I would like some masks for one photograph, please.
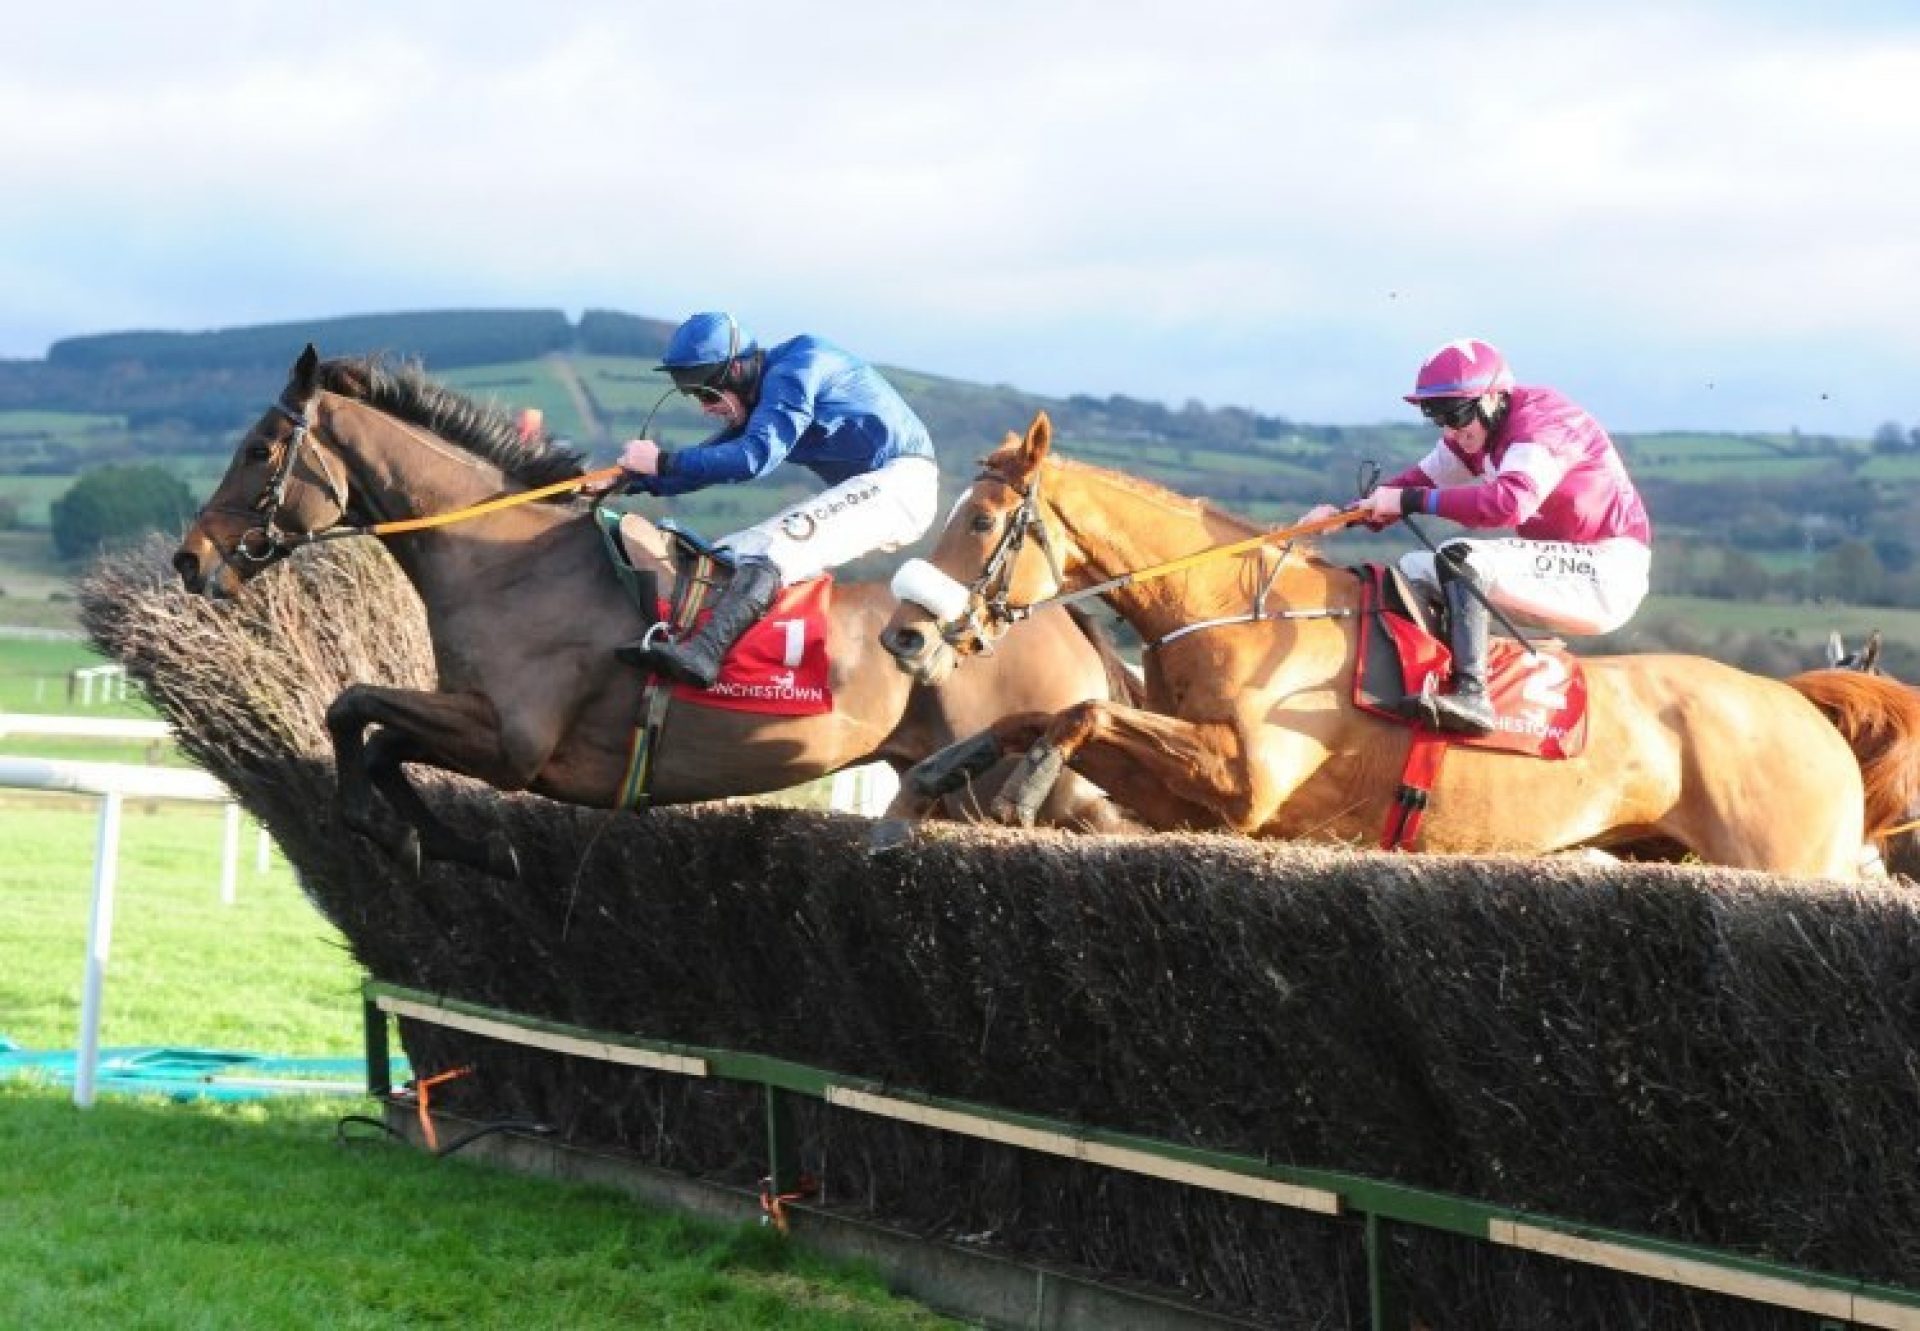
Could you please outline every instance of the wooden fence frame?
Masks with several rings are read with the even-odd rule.
[[[527,1047],[685,1076],[708,1077],[760,1087],[766,1100],[768,1172],[775,1192],[789,1191],[798,1174],[788,1097],[801,1094],[845,1109],[1329,1216],[1359,1216],[1363,1222],[1369,1286],[1370,1325],[1377,1331],[1407,1326],[1385,1261],[1391,1226],[1431,1230],[1821,1317],[1833,1325],[1920,1331],[1920,1292],[1751,1259],[1699,1245],[1672,1242],[1335,1171],[1297,1168],[940,1097],[924,1096],[769,1056],[610,1034],[370,980],[363,987],[369,1094],[384,1099],[390,1094],[388,1017],[419,1021]]]

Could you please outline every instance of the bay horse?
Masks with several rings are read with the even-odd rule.
[[[967,668],[1025,604],[1112,582],[1102,596],[1145,640],[1146,708],[1099,700],[1002,719],[982,738],[928,764],[942,776],[982,753],[1025,753],[1035,782],[1065,768],[1085,775],[1154,829],[1225,829],[1249,835],[1366,844],[1379,836],[1412,739],[1412,730],[1358,710],[1352,699],[1362,579],[1303,548],[1289,556],[1270,547],[1189,564],[1172,576],[1133,582],[1127,574],[1260,535],[1260,528],[1217,507],[1120,473],[1050,456],[1051,427],[1043,413],[1023,436],[1010,433],[952,512],[931,556],[935,610],[903,600],[882,638],[903,668],[928,684]],[[1699,657],[1651,655],[1587,659],[1589,739],[1579,756],[1550,762],[1462,747],[1450,752],[1435,784],[1417,848],[1452,853],[1540,853],[1585,847],[1683,850],[1711,863],[1807,877],[1856,878],[1868,825],[1863,768],[1841,733],[1794,688]],[[1920,706],[1876,692],[1891,719],[1877,773],[1913,772]],[[992,810],[1005,821],[1021,820],[1024,800],[1001,793]],[[1846,711],[1857,705],[1836,692],[1822,704]],[[1266,617],[1248,615],[1263,586]],[[909,773],[924,790],[937,776]]]
[[[405,763],[445,768],[509,791],[528,790],[560,801],[607,808],[619,804],[643,677],[615,660],[612,649],[645,627],[611,566],[603,538],[586,506],[559,497],[383,540],[426,608],[439,688],[428,692],[360,682],[345,689],[327,710],[343,819],[397,855],[449,860],[507,877],[517,870],[510,845],[456,833],[432,813],[402,770]],[[579,455],[544,440],[523,440],[508,414],[438,386],[415,367],[366,358],[323,361],[310,344],[296,361],[279,400],[245,433],[223,478],[182,539],[172,562],[190,592],[225,597],[309,540],[362,525],[451,512],[582,476]],[[884,585],[849,583],[834,587],[828,638],[833,709],[822,715],[778,717],[674,702],[651,775],[653,803],[674,804],[777,790],[869,760],[904,767],[1009,712],[1054,711],[1120,687],[1118,655],[1077,619],[1056,613],[1009,636],[1002,653],[959,687],[915,687],[876,645],[894,600]],[[1111,826],[1118,815],[1082,784],[1049,805],[1044,817],[1061,825]],[[669,593],[675,576],[663,532],[628,514],[629,546]],[[403,816],[399,825],[378,815],[376,789]]]

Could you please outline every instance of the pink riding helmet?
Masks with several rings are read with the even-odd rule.
[[[1419,369],[1414,391],[1403,399],[1415,404],[1428,399],[1478,397],[1486,393],[1512,388],[1515,379],[1502,354],[1490,344],[1476,339],[1456,339],[1441,346],[1428,357]]]

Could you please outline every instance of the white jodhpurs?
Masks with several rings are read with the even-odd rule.
[[[1520,625],[1572,636],[1601,635],[1621,627],[1632,617],[1649,590],[1650,550],[1635,540],[1618,538],[1591,544],[1510,539],[1448,539],[1441,547],[1467,546],[1466,561],[1482,582],[1492,603]],[[1422,551],[1403,555],[1398,569],[1411,581],[1435,590],[1439,586],[1433,553]]]
[[[913,542],[926,532],[937,513],[938,469],[933,460],[919,457],[896,458],[873,472],[861,474],[789,506],[760,523],[722,538],[714,544],[732,551],[738,559],[763,558],[775,564],[785,584],[790,585],[874,551],[889,551]]]

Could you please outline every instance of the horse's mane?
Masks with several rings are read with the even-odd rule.
[[[429,379],[416,361],[393,364],[379,356],[331,359],[318,366],[318,385],[324,390],[348,397],[421,428],[495,466],[516,483],[531,489],[582,475],[582,453],[555,444],[548,436],[524,441],[513,418],[501,406],[479,403]]]
[[[1915,754],[1915,736],[1920,736],[1920,693],[1886,677],[1852,671],[1827,669],[1803,673],[1786,681],[1817,707],[1840,730],[1861,763],[1866,799],[1866,819],[1869,836],[1908,817],[1920,801],[1920,755]]]
[[[1055,455],[1051,460],[1065,472],[1082,474],[1133,496],[1145,502],[1203,519],[1216,519],[1246,527],[1250,535],[1259,528],[1242,516],[1234,514],[1209,500],[1182,494],[1158,483],[1123,472]]]
[[[1262,524],[1207,499],[1183,494],[1158,483],[1128,473],[1051,454],[1046,461],[1068,475],[1080,475],[1121,491],[1141,501],[1205,523],[1211,521],[1226,525],[1246,536],[1258,535],[1264,528]],[[1293,546],[1296,556],[1318,559],[1314,542],[1303,540]]]

